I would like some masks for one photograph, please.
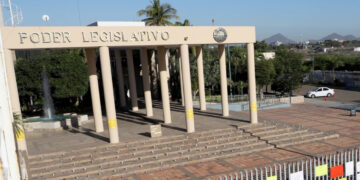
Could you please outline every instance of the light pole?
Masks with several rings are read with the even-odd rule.
[[[232,81],[231,68],[231,63],[230,52],[229,45],[227,45],[227,48],[228,60],[229,58],[228,63],[229,73],[229,77],[230,81]],[[230,85],[230,101],[232,98],[232,87],[230,83],[229,87]]]

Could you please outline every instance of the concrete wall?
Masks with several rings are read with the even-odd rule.
[[[304,103],[304,96],[293,96],[295,97],[291,97],[291,104],[299,104]],[[280,98],[280,102],[287,103],[289,102],[289,97],[282,97],[284,98]]]

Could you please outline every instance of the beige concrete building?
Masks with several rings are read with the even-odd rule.
[[[229,116],[227,77],[226,72],[226,59],[224,45],[229,44],[247,44],[250,105],[250,115],[251,123],[257,123],[257,110],[254,55],[255,27],[240,27],[234,26],[218,27],[214,26],[204,27],[193,26],[189,27],[107,27],[89,26],[87,27],[6,27],[2,28],[3,43],[5,54],[8,80],[10,85],[11,99],[13,110],[21,113],[13,64],[14,59],[13,52],[20,49],[78,48],[85,48],[89,71],[89,76],[96,131],[99,132],[103,131],[99,90],[95,64],[96,58],[95,48],[99,51],[107,120],[109,129],[110,143],[119,143],[118,127],[122,124],[117,124],[115,103],[110,60],[109,49],[115,49],[116,62],[120,60],[119,48],[126,49],[131,99],[131,110],[138,111],[136,88],[132,50],[139,48],[142,66],[144,92],[147,116],[152,116],[152,103],[150,89],[150,80],[148,58],[153,58],[153,54],[147,54],[147,49],[157,49],[158,61],[158,70],[160,75],[161,95],[163,109],[164,123],[172,123],[168,84],[167,48],[179,48],[181,56],[181,74],[182,94],[184,101],[187,132],[195,132],[194,114],[192,98],[189,58],[189,47],[196,47],[200,101],[200,110],[206,111],[206,106],[202,54],[202,45],[218,45],[221,83],[222,111],[223,116]],[[122,106],[126,105],[124,95],[123,71],[121,63],[117,63],[116,71],[119,79],[119,92]]]

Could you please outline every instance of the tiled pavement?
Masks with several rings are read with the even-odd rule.
[[[320,142],[316,142],[291,146],[281,149],[276,149],[254,153],[246,155],[229,158],[219,159],[212,161],[185,165],[169,169],[164,169],[144,174],[134,174],[127,178],[133,178],[138,180],[155,179],[218,179],[219,175],[231,173],[244,169],[249,169],[253,167],[268,165],[277,162],[294,161],[300,159],[308,158],[316,155],[333,152],[360,146],[360,116],[353,117],[349,116],[347,111],[341,109],[337,109],[317,106],[312,104],[302,104],[300,105],[294,105],[289,108],[265,110],[259,112],[259,116],[262,121],[269,120],[292,124],[295,124],[310,128],[318,129],[324,131],[332,131],[340,134],[340,138],[327,140]],[[112,179],[121,179],[119,176]]]
[[[330,152],[340,151],[344,149],[360,146],[360,116],[352,117],[345,110],[319,106],[306,103],[307,104],[295,105],[289,108],[275,109],[259,111],[259,117],[260,121],[270,120],[288,124],[293,124],[324,131],[331,131],[340,134],[339,139],[332,139],[319,142],[315,142],[291,146],[284,148],[280,148],[239,156],[228,158],[217,158],[219,159],[198,163],[192,163],[167,169],[161,169],[144,173],[133,174],[125,177],[112,177],[109,179],[132,179],[136,180],[157,179],[218,179],[219,175],[235,172],[243,169],[247,169],[258,166],[263,166],[267,164],[272,164],[276,162],[293,161],[299,159],[307,158],[319,154]],[[197,127],[210,128],[209,123],[212,119],[208,116],[205,120],[198,117]],[[237,119],[247,119],[247,112],[232,112],[230,118]],[[214,121],[212,125],[219,127],[227,127],[235,123],[232,121],[222,121],[222,124]],[[50,142],[42,142],[38,139],[34,138],[31,146],[34,147],[41,143],[45,144]],[[137,123],[136,126],[140,128],[139,132],[144,128],[148,128],[148,125],[141,126]],[[172,112],[178,116],[182,116],[183,112]],[[175,126],[171,132],[178,132]],[[157,112],[160,116],[156,118],[161,119],[161,113]],[[93,143],[99,145],[99,142],[90,142]],[[123,135],[125,131],[121,131]],[[145,138],[140,136],[138,138]]]

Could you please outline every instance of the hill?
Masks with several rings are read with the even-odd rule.
[[[275,44],[277,42],[281,42],[283,44],[291,44],[296,42],[286,37],[280,33],[279,33],[277,34],[276,34],[268,38],[264,39],[265,42],[269,44]]]

